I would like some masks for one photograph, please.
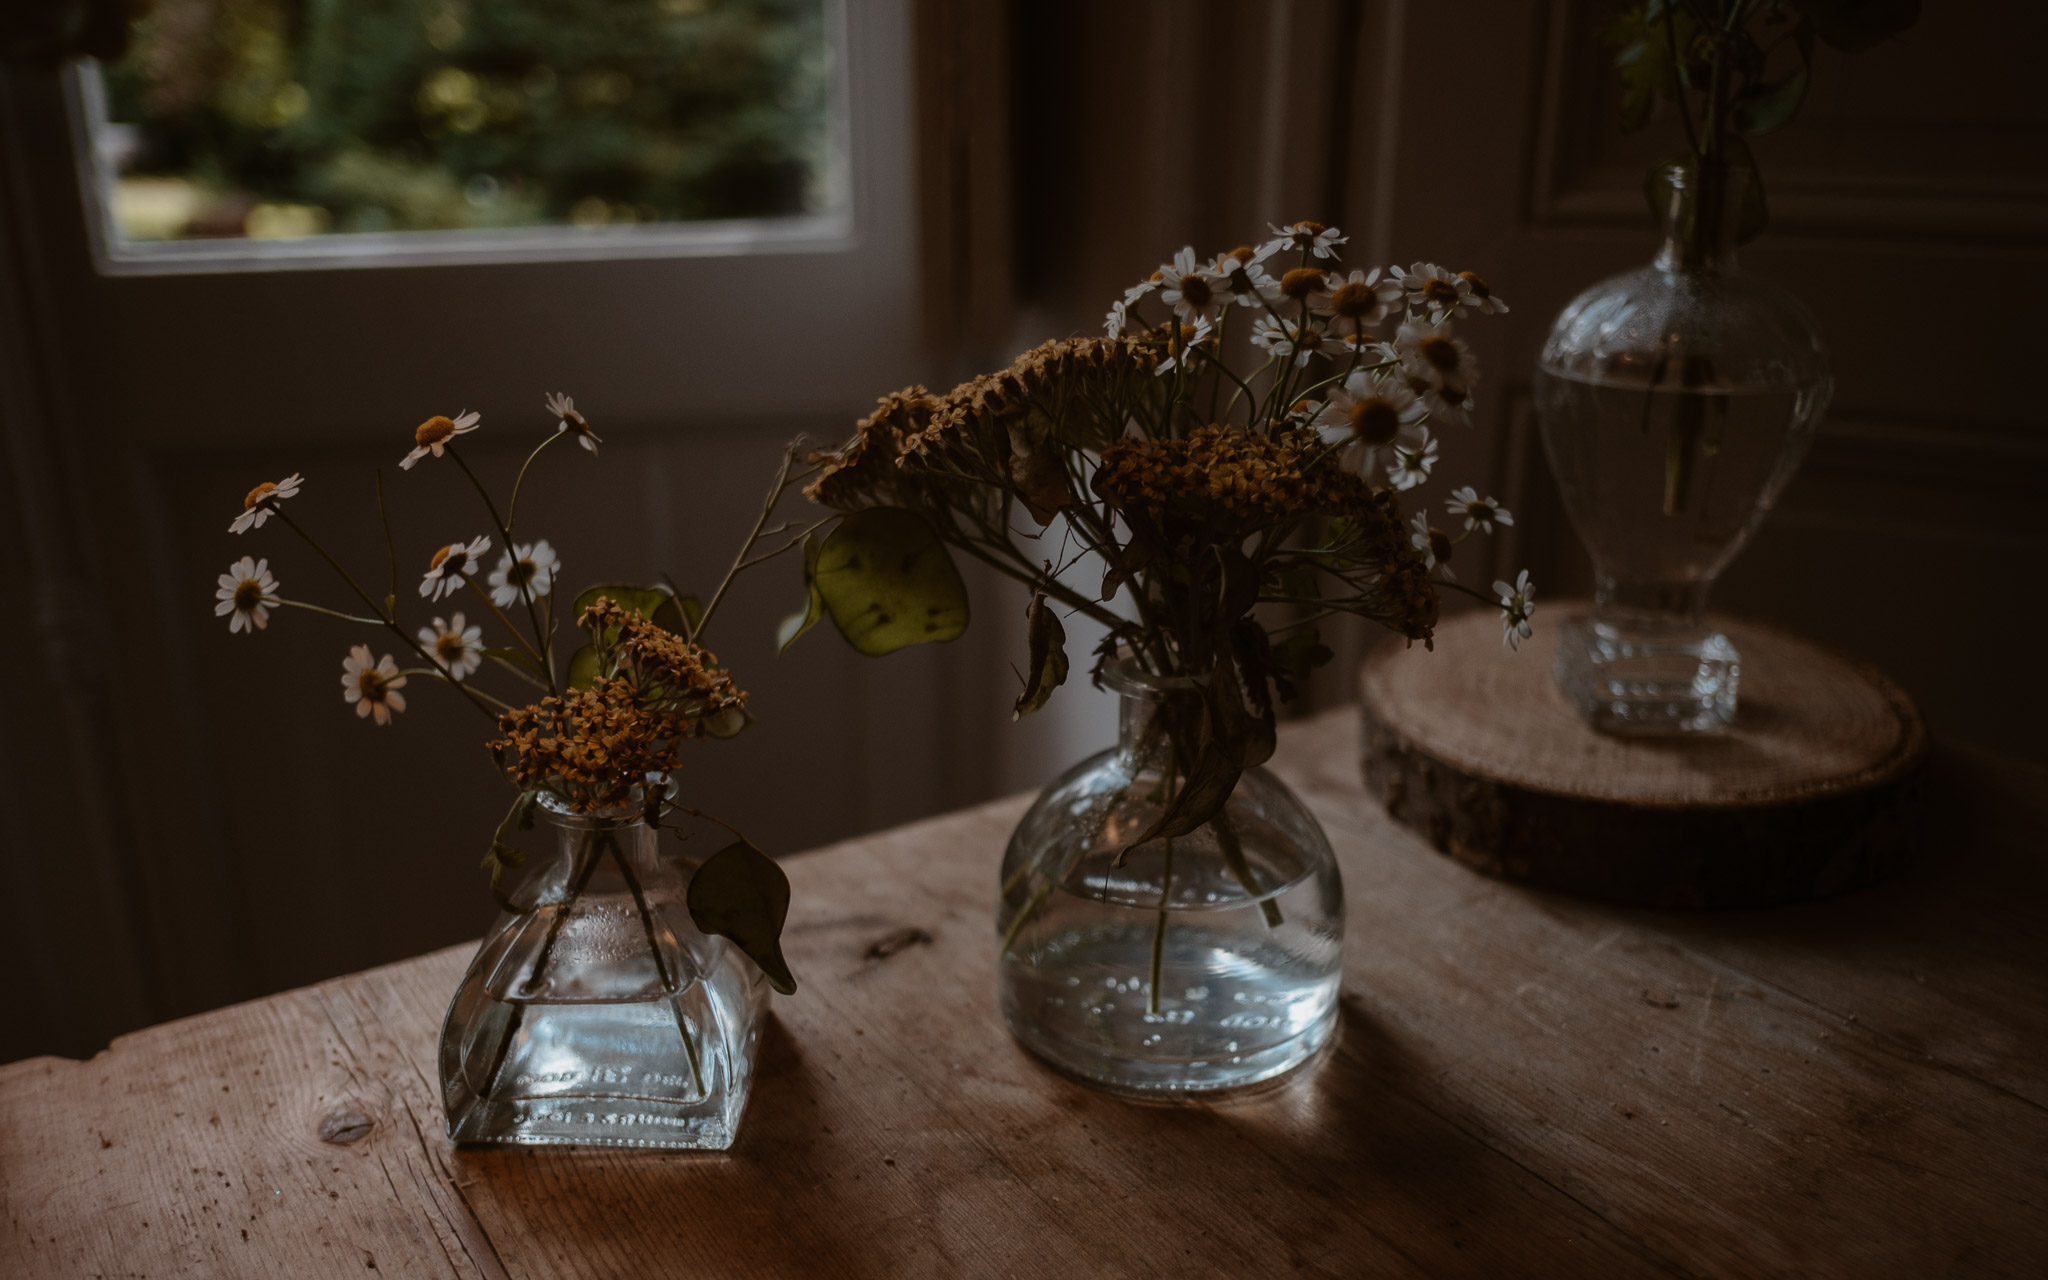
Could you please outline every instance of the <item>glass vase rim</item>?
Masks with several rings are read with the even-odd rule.
[[[644,786],[635,786],[644,796],[639,802],[586,810],[574,809],[557,793],[545,789],[540,792],[535,807],[557,825],[566,828],[614,828],[628,826],[645,821]],[[672,802],[678,790],[678,780],[672,775],[662,775],[662,800]]]
[[[1136,655],[1128,655],[1102,668],[1102,685],[1122,697],[1155,700],[1178,694],[1194,694],[1200,691],[1203,683],[1195,677],[1184,675],[1158,675],[1144,669]]]

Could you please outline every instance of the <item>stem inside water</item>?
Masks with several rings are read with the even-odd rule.
[[[665,991],[688,1057],[695,1086],[700,1094],[707,1093],[702,1079],[698,1052],[681,1008],[677,983],[670,972],[658,942],[650,909],[639,881],[611,833],[607,829],[605,842],[627,885],[635,903],[647,942],[656,965],[659,978]]]
[[[1263,892],[1246,858],[1240,841],[1226,814],[1220,811],[1209,823],[1215,833],[1227,867],[1246,893],[1258,900]],[[1278,902],[1269,898],[1258,901],[1267,928],[1277,928],[1284,922]]]

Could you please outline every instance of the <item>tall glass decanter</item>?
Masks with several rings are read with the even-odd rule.
[[[1739,267],[1734,248],[1753,174],[1746,167],[1673,166],[1662,175],[1668,198],[1663,245],[1650,266],[1602,281],[1573,300],[1556,319],[1538,362],[1534,396],[1544,444],[1572,524],[1594,560],[1596,599],[1591,616],[1567,619],[1559,628],[1554,673],[1565,694],[1596,727],[1623,734],[1714,731],[1732,722],[1737,702],[1741,655],[1704,617],[1710,589],[1772,507],[1803,456],[1833,388],[1823,344],[1807,311],[1784,289]]]
[[[1302,1064],[1327,1042],[1336,1024],[1344,912],[1342,884],[1330,846],[1314,818],[1285,784],[1261,767],[1245,771],[1221,814],[1185,837],[1148,840],[1118,859],[1126,844],[1151,828],[1184,780],[1171,723],[1198,724],[1203,703],[1191,680],[1150,677],[1126,663],[1104,677],[1122,697],[1119,744],[1075,767],[1047,787],[1016,828],[1004,857],[997,913],[999,993],[1003,1017],[1023,1046],[1071,1076],[1114,1091],[1161,1099],[1211,1095],[1271,1080]]]
[[[544,797],[537,814],[556,836],[552,856],[530,858],[507,883],[509,909],[479,949],[447,1013],[439,1059],[449,1133],[457,1142],[725,1149],[731,1145],[749,1093],[769,982],[760,969],[726,939],[700,933],[686,906],[691,864],[634,813],[575,814]]]

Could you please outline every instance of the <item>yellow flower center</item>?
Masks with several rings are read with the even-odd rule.
[[[275,484],[270,482],[264,482],[251,489],[245,497],[245,510],[254,509],[279,487]]]
[[[1440,278],[1431,277],[1424,285],[1421,292],[1424,299],[1429,302],[1443,304],[1455,304],[1459,298],[1459,293],[1454,283]]]
[[[1460,354],[1454,341],[1445,337],[1435,335],[1424,338],[1418,345],[1418,352],[1429,365],[1445,374],[1455,373],[1460,367]]]
[[[451,437],[455,430],[454,423],[448,417],[437,415],[428,419],[417,427],[415,433],[416,444],[421,447],[429,447],[442,442]]]
[[[1358,400],[1350,411],[1349,422],[1358,439],[1367,445],[1382,446],[1391,442],[1397,434],[1400,426],[1400,412],[1388,401],[1379,396]]]
[[[1327,274],[1314,268],[1296,268],[1287,272],[1281,280],[1280,289],[1284,297],[1298,301],[1323,288]]]
[[[1352,281],[1342,285],[1331,294],[1331,305],[1335,314],[1346,318],[1357,319],[1368,315],[1379,306],[1378,296],[1373,288],[1361,282]]]
[[[1189,274],[1181,277],[1179,284],[1179,289],[1183,300],[1191,306],[1198,307],[1207,305],[1213,299],[1213,292],[1206,280],[1198,275]]]
[[[1482,522],[1489,522],[1494,519],[1495,509],[1491,503],[1483,500],[1476,500],[1466,504],[1466,512],[1469,517]]]
[[[1456,546],[1447,533],[1441,529],[1432,526],[1428,530],[1428,538],[1432,555],[1439,564],[1448,563]]]
[[[1255,251],[1249,246],[1242,245],[1230,251],[1227,256],[1234,259],[1241,265],[1250,265],[1255,255]]]
[[[430,570],[440,567],[447,560],[451,553],[460,550],[460,544],[451,544],[438,550],[431,559],[429,566]]]
[[[1314,221],[1302,221],[1295,224],[1294,230],[1299,234],[1311,238],[1322,233],[1327,229],[1325,225]]]
[[[1490,289],[1482,279],[1474,273],[1469,271],[1462,271],[1457,274],[1467,285],[1472,295],[1482,299],[1491,298]]]
[[[257,579],[245,578],[237,584],[233,597],[233,603],[236,610],[242,612],[250,612],[263,601],[264,593],[261,583]]]
[[[465,656],[467,649],[462,637],[452,630],[440,632],[435,642],[435,652],[444,664],[453,665]]]

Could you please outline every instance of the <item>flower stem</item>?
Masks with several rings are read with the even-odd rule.
[[[604,836],[609,850],[624,879],[633,898],[663,988],[670,998],[669,1002],[688,1057],[694,1083],[700,1095],[707,1092],[702,1078],[699,1055],[681,1008],[678,986],[667,965],[658,941],[652,916],[642,886],[609,829]]]
[[[517,505],[528,469],[543,451],[567,433],[559,430],[547,438],[529,454],[516,477],[508,507],[505,530],[509,543],[509,536],[516,523]]]
[[[531,645],[527,646],[540,663],[551,693],[559,694],[550,654],[546,652],[548,637],[541,627],[530,580],[519,580],[518,592],[526,607],[538,649]],[[517,570],[516,557],[508,525],[500,518],[496,507],[488,492],[461,456],[451,440],[445,447],[447,453],[464,473],[481,497],[492,519],[494,528],[502,540],[504,554],[514,561],[512,569]]]
[[[289,516],[274,506],[272,511],[288,527],[319,554],[343,579],[371,611],[378,611],[377,604],[336,559]],[[386,617],[380,623],[426,664],[435,665],[433,657],[392,618]],[[456,681],[453,686],[495,724],[500,714],[486,705],[477,692]]]

